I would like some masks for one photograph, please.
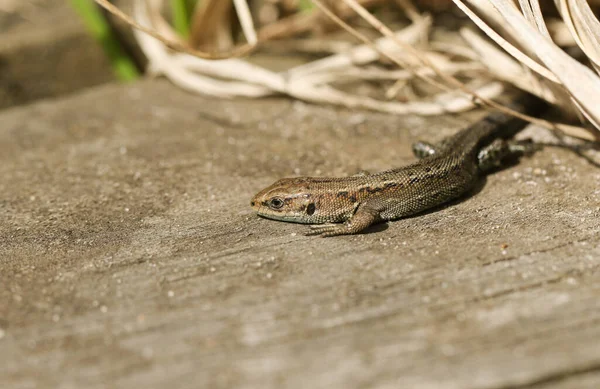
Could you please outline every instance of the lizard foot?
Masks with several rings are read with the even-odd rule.
[[[360,204],[355,214],[343,224],[334,224],[312,225],[310,226],[311,230],[307,235],[317,235],[323,237],[328,237],[342,235],[355,234],[364,230],[378,220],[380,214],[378,210],[374,208],[372,202],[367,201],[366,203]]]
[[[325,224],[323,225],[311,225],[310,230],[304,235],[309,236],[313,236],[328,237],[342,235],[346,234],[350,234],[345,224]]]

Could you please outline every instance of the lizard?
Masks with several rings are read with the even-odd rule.
[[[364,173],[347,177],[298,177],[281,179],[257,193],[252,199],[250,205],[260,216],[281,221],[311,224],[308,235],[318,235],[322,237],[359,233],[376,223],[415,215],[453,200],[470,191],[483,176],[502,166],[509,156],[518,157],[532,153],[537,148],[529,139],[518,141],[510,139],[526,126],[527,122],[514,116],[497,111],[489,114],[482,119],[435,144],[420,141],[413,144],[412,149],[418,161],[409,165],[373,174]],[[513,110],[531,115],[540,114],[547,106],[542,100],[525,93],[508,106]]]

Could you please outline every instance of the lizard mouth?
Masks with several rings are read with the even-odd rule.
[[[258,216],[262,218],[280,221],[287,222],[297,223],[302,224],[312,224],[300,218],[283,214],[273,214],[261,213],[259,210],[258,215]]]

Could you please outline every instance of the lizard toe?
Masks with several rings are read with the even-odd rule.
[[[347,233],[343,225],[337,224],[327,224],[323,225],[311,225],[310,230],[304,235],[309,236],[315,236],[328,237],[332,236],[341,235]]]

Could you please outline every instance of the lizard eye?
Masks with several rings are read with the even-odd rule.
[[[284,201],[280,198],[279,198],[276,197],[269,200],[269,207],[273,209],[277,209],[281,208],[284,204]]]

